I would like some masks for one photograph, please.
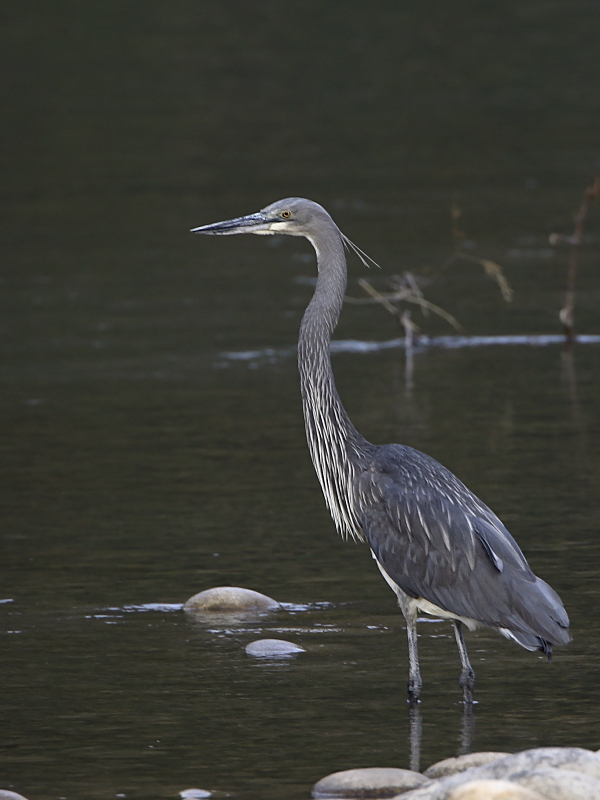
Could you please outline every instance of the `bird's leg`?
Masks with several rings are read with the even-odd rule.
[[[463,690],[463,700],[466,705],[472,705],[473,701],[473,692],[475,684],[475,675],[469,660],[462,629],[462,622],[456,620],[452,620],[457,644],[460,656],[462,668],[459,684]]]
[[[408,694],[408,703],[418,703],[422,684],[419,663],[417,637],[416,618],[416,614],[406,614],[408,645],[409,665]]]

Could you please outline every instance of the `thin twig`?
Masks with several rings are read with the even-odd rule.
[[[367,281],[362,278],[358,280],[359,285],[374,299],[370,300],[357,298],[345,298],[350,302],[357,304],[365,304],[373,302],[379,303],[387,310],[395,316],[397,317],[398,309],[389,302],[388,298],[380,293]],[[399,293],[402,294],[402,298],[394,298],[397,299],[404,299],[405,293]]]
[[[367,281],[361,278],[357,281],[363,290],[370,294],[372,299],[345,297],[347,302],[358,305],[369,304],[375,302],[379,303],[391,313],[395,316],[399,318],[399,314],[398,309],[389,301],[402,301],[412,303],[427,309],[435,313],[443,318],[458,331],[463,331],[464,329],[456,319],[442,308],[426,300],[422,297],[415,296],[405,291],[385,294],[381,294]]]
[[[389,289],[393,292],[406,292],[415,297],[419,297],[423,298],[424,296],[418,284],[416,277],[410,272],[406,271],[401,275],[392,275],[388,282]],[[421,306],[421,312],[426,318],[429,314],[429,310],[423,306]]]

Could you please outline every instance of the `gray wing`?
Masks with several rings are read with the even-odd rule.
[[[452,613],[474,619],[487,625],[542,639],[551,644],[566,644],[570,639],[568,632],[568,617],[560,599],[550,586],[534,575],[516,542],[498,518],[448,470],[433,459],[411,448],[397,445],[380,446],[369,468],[359,475],[361,524],[374,555],[388,574],[404,592],[415,598],[420,597]]]

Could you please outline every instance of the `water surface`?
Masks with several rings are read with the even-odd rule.
[[[0,785],[37,800],[65,798],[172,797],[192,786],[245,798],[304,798],[322,775],[348,767],[410,765],[410,729],[405,700],[406,650],[403,621],[366,548],[339,541],[326,511],[304,441],[294,350],[299,320],[311,293],[314,264],[308,243],[276,237],[199,238],[186,233],[195,225],[250,212],[286,194],[306,195],[327,205],[345,232],[384,267],[381,272],[350,263],[349,295],[364,296],[356,281],[365,276],[382,291],[389,275],[409,269],[426,276],[425,296],[458,318],[469,337],[559,336],[567,252],[548,248],[549,232],[569,233],[584,185],[599,164],[595,3],[431,4],[345,6],[257,4],[78,4],[66,2],[9,4],[3,12],[3,188],[1,504],[3,515],[0,597],[1,675]],[[356,426],[373,442],[405,442],[441,460],[502,517],[535,569],[559,591],[572,618],[574,641],[549,664],[486,630],[468,636],[478,684],[471,749],[514,750],[548,744],[600,747],[597,605],[600,346],[589,341],[568,351],[554,338],[542,346],[488,339],[486,347],[417,347],[411,384],[405,378],[402,348],[340,345],[332,359],[341,395]],[[430,621],[420,626],[423,676],[421,767],[465,748],[456,651],[449,625]],[[221,583],[247,586],[291,605],[277,615],[248,622],[192,622],[179,608],[188,596]],[[597,209],[592,209],[580,258],[576,326],[582,335],[598,336]],[[509,307],[481,268],[466,262],[438,271],[453,248],[448,212],[457,191],[470,252],[499,262],[516,293]],[[396,322],[380,308],[347,305],[336,339],[385,344],[401,336]],[[277,663],[249,659],[243,646],[261,636],[291,639],[308,651]],[[413,311],[413,318],[429,338],[454,335],[443,321]]]

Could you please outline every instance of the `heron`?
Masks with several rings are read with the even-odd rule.
[[[426,454],[403,444],[374,445],[365,439],[352,424],[336,389],[330,355],[330,341],[341,312],[347,283],[346,245],[361,253],[340,230],[324,207],[312,201],[296,197],[280,200],[252,214],[191,229],[193,233],[212,235],[254,234],[265,235],[282,234],[305,237],[315,249],[318,273],[316,288],[301,321],[298,344],[298,361],[304,418],[309,451],[327,506],[341,536],[367,543],[383,577],[394,592],[405,620],[408,640],[408,702],[418,703],[422,686],[417,643],[417,621],[420,611],[452,622],[461,664],[460,684],[465,706],[472,704],[475,678],[464,639],[464,628],[491,627],[528,650],[539,650],[551,660],[553,646],[570,642],[568,615],[558,595],[547,583],[533,573],[518,544],[498,517],[448,469]]]

